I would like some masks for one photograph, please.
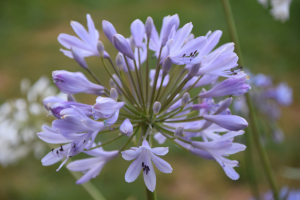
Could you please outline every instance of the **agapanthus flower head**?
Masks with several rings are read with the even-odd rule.
[[[92,55],[101,56],[101,62],[107,73],[109,84],[103,84],[91,70],[83,58],[86,56],[82,50],[78,50],[78,38],[68,36],[68,47],[74,50],[77,63],[94,78],[97,84],[91,83],[81,72],[53,71],[53,79],[58,88],[63,92],[68,94],[87,93],[98,95],[92,100],[97,102],[93,105],[77,102],[72,97],[67,101],[48,96],[43,102],[45,106],[57,119],[52,122],[52,127],[44,126],[44,131],[38,134],[41,139],[49,143],[61,144],[61,146],[53,150],[42,159],[43,165],[50,165],[64,159],[59,169],[63,166],[66,161],[80,153],[88,154],[95,157],[75,161],[70,163],[67,168],[73,171],[81,171],[86,173],[76,183],[81,184],[97,176],[105,164],[119,154],[126,160],[134,160],[125,174],[125,180],[132,183],[142,171],[146,187],[153,192],[156,186],[156,177],[153,163],[162,173],[172,173],[171,165],[159,157],[168,154],[169,147],[155,147],[152,138],[156,139],[161,146],[166,140],[170,140],[180,147],[199,157],[216,160],[224,169],[225,173],[235,181],[239,176],[232,167],[238,167],[238,161],[231,161],[224,157],[245,150],[245,145],[233,143],[233,137],[243,134],[242,129],[246,128],[248,124],[246,120],[236,115],[232,115],[229,107],[232,101],[231,95],[242,95],[250,89],[249,85],[245,83],[247,76],[237,64],[237,55],[233,53],[234,47],[233,42],[216,47],[222,35],[221,31],[208,32],[205,36],[196,37],[191,33],[193,26],[191,22],[179,28],[179,17],[176,15],[164,17],[160,36],[152,20],[149,16],[145,24],[139,19],[133,21],[130,27],[132,36],[126,38],[118,33],[110,22],[103,20],[102,24],[103,32],[118,51],[115,62],[105,56],[104,45],[90,31],[95,29],[93,25],[89,20],[89,36],[85,42],[91,46],[92,41],[97,52]],[[126,143],[118,150],[106,152],[101,147],[122,137],[127,137]],[[149,49],[154,51],[157,61],[156,67],[149,67]],[[100,140],[100,133],[117,134],[114,138],[106,142]],[[76,32],[81,38],[82,27],[75,23]],[[194,88],[198,88],[199,95],[192,97],[190,91]],[[225,97],[216,104],[213,97]],[[224,80],[218,84],[214,84],[220,75]],[[213,87],[206,91],[201,86]],[[145,61],[147,66],[142,66]],[[173,66],[176,64],[185,66]]]

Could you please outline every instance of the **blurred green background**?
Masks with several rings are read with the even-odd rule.
[[[161,26],[162,18],[167,15],[179,14],[181,25],[190,22],[194,24],[193,32],[195,36],[204,35],[210,30],[223,30],[223,35],[219,44],[230,42],[226,19],[220,0],[215,1],[201,0],[128,0],[124,1],[118,0],[103,1],[99,0],[53,0],[49,1],[31,0],[17,0],[11,1],[0,1],[0,104],[10,98],[19,97],[19,82],[24,77],[28,77],[33,83],[42,75],[47,75],[50,79],[52,70],[62,70],[77,71],[81,70],[74,61],[64,56],[59,50],[62,46],[57,42],[57,36],[61,33],[75,34],[70,25],[71,20],[77,21],[86,26],[86,14],[90,13],[100,34],[100,38],[113,59],[116,52],[103,33],[101,27],[102,20],[108,20],[114,25],[118,32],[127,37],[130,35],[130,25],[132,21],[138,18],[144,21],[151,15],[158,30]],[[294,103],[290,106],[283,109],[280,125],[285,133],[286,138],[283,144],[277,145],[266,145],[279,185],[300,186],[300,180],[290,180],[281,176],[285,166],[300,168],[300,126],[299,122],[300,114],[300,83],[299,79],[300,71],[300,11],[300,1],[294,0],[291,5],[290,14],[290,20],[283,24],[273,19],[268,10],[263,8],[256,0],[235,1],[231,1],[245,63],[250,70],[255,73],[263,73],[273,76],[275,81],[286,81],[294,90]],[[233,181],[227,178],[221,167],[213,161],[207,161],[187,154],[171,144],[167,143],[170,147],[170,153],[164,157],[173,167],[173,174],[163,174],[157,170],[157,189],[158,199],[173,200],[187,199],[191,200],[204,199],[247,199],[251,196],[244,171],[245,165],[243,153],[238,154],[233,157],[241,161],[241,167],[237,169],[242,177],[237,181]],[[0,167],[0,199],[92,199],[82,187],[75,184],[75,180],[64,167],[57,173],[58,164],[47,167],[42,166],[40,160],[30,156],[13,166],[5,167]],[[100,175],[91,181],[102,193],[108,199],[145,199],[145,187],[141,176],[134,182],[129,184],[125,182],[124,176],[130,162],[125,161],[119,157],[104,167]],[[89,65],[98,76],[105,79],[106,74],[97,58],[86,58]],[[268,187],[260,162],[256,158],[261,191],[266,191]],[[84,102],[94,102],[93,97]]]

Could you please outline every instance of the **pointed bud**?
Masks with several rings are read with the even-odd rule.
[[[116,89],[115,88],[111,88],[110,93],[110,97],[116,101],[117,101],[118,97],[118,93]]]
[[[117,33],[113,25],[109,22],[105,20],[104,21],[103,19],[102,24],[103,31],[106,36],[110,41],[112,44],[113,42],[113,36]]]
[[[119,34],[115,34],[113,37],[112,42],[113,40],[113,44],[117,50],[124,54],[126,56],[132,59],[133,61],[135,58],[133,52],[129,43],[123,36]]]
[[[87,69],[88,67],[88,66],[84,58],[80,53],[79,51],[72,48],[71,47],[71,52],[74,59],[82,68]]]
[[[133,126],[128,118],[124,120],[119,129],[122,134],[128,136],[130,136],[132,134],[133,130]]]
[[[156,101],[153,106],[153,111],[154,115],[157,115],[159,112],[161,108],[161,103],[157,101]]]
[[[152,38],[151,37],[153,23],[153,19],[150,17],[148,17],[145,23],[145,31],[148,39]]]
[[[67,96],[67,101],[72,102],[76,102],[76,101],[73,95],[69,94]]]
[[[174,133],[174,137],[176,138],[180,138],[178,137],[183,136],[183,132],[184,128],[182,127],[177,127]]]
[[[141,48],[143,45],[143,41],[145,33],[145,27],[142,21],[138,19],[134,20],[136,21],[133,21],[130,27],[131,32],[134,42],[135,46],[139,48]]]
[[[216,115],[221,113],[227,109],[228,109],[232,102],[233,98],[231,97],[230,97],[226,99],[221,102],[218,108],[215,112],[214,114]]]
[[[186,105],[187,105],[190,100],[190,94],[186,92],[183,96],[182,98],[181,105],[183,109]]]
[[[111,88],[116,88],[116,85],[113,79],[112,78],[109,80],[109,84]]]
[[[232,115],[203,115],[203,118],[208,121],[216,124],[222,127],[231,131],[238,131],[246,128],[248,125],[247,121],[243,118],[238,116]]]
[[[119,54],[116,56],[115,62],[117,67],[119,71],[122,71],[123,67],[123,63],[124,61],[123,57],[121,53],[117,53]]]
[[[132,35],[129,40],[130,42],[130,46],[133,53],[135,50],[135,43]]]
[[[169,72],[171,68],[172,64],[172,60],[169,55],[163,62],[162,67],[163,72],[163,76],[166,76]]]
[[[186,78],[188,79],[186,80],[189,80],[195,76],[198,72],[200,68],[200,64],[196,64],[192,66]]]
[[[102,42],[100,41],[98,41],[97,45],[97,49],[101,57],[105,56],[104,55],[104,46]]]

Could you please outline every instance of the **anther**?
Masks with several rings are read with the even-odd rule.
[[[61,144],[61,148],[58,150],[63,151],[63,148]]]
[[[142,162],[142,167],[144,167],[144,162]]]

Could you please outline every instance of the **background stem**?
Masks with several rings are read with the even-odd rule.
[[[156,194],[156,190],[154,190],[154,192],[149,191],[147,187],[146,186],[146,190],[147,200],[157,200]]]
[[[264,147],[260,140],[260,135],[258,131],[256,120],[255,111],[252,103],[248,93],[245,94],[246,98],[247,104],[249,108],[250,127],[251,129],[255,144],[259,152],[260,156],[262,162],[271,188],[272,188],[275,200],[279,200],[277,184],[270,164],[268,156]],[[235,44],[235,50],[237,54],[239,57],[239,65],[243,66],[244,62],[243,63],[242,53],[240,47],[237,33],[233,16],[230,5],[229,0],[222,0],[223,5],[228,23],[230,33],[232,40]],[[257,189],[257,185],[257,181],[256,181],[251,184],[254,184]],[[251,139],[251,135],[247,139],[247,140]],[[251,150],[247,150],[251,153],[248,154],[252,154]],[[249,132],[247,133],[250,135]],[[250,141],[251,144],[251,140]]]

